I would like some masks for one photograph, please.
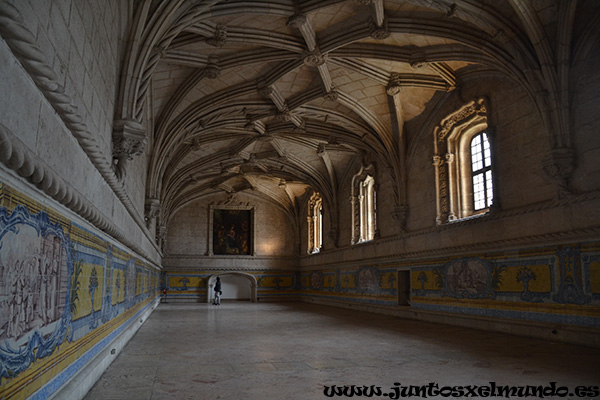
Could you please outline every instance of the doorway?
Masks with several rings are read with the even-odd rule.
[[[398,306],[410,306],[410,270],[402,270],[397,272],[397,279],[398,287],[397,291],[398,295]]]
[[[206,303],[211,303],[214,298],[214,287],[217,277],[220,277],[221,281],[223,294],[222,297],[223,300],[248,300],[252,302],[257,302],[257,282],[254,276],[246,273],[238,272],[224,272],[210,276],[208,283],[208,287],[206,299]]]

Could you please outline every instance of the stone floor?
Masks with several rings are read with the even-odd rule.
[[[304,399],[326,399],[325,386],[363,385],[380,387],[383,393],[372,398],[396,398],[392,387],[437,383],[441,386],[491,385],[549,385],[550,381],[570,388],[568,398],[578,398],[574,393],[576,385],[600,386],[600,349],[584,347],[396,318],[350,310],[299,303],[268,303],[224,302],[220,307],[203,304],[161,304],[150,317],[84,399],[91,400],[136,399]]]

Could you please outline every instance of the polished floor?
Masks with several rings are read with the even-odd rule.
[[[490,382],[500,385],[519,386],[546,386],[555,381],[555,387],[566,386],[571,394],[565,398],[579,398],[575,392],[577,386],[600,386],[600,349],[558,343],[415,321],[349,310],[299,303],[264,303],[232,302],[216,306],[205,304],[161,304],[150,317],[88,394],[85,400],[138,399],[234,399],[238,400],[269,399],[325,399],[332,395],[332,386],[374,386],[375,395],[379,386],[382,394],[371,398],[396,398],[402,387],[413,385],[450,386],[490,386]],[[458,398],[471,397],[473,393],[463,387],[463,392],[453,391]],[[579,392],[588,399],[592,392]],[[348,398],[348,393],[333,398]]]

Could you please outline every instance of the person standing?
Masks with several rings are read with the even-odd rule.
[[[217,277],[214,289],[215,293],[215,296],[213,304],[216,305],[220,305],[221,303],[221,296],[222,294],[220,277]]]

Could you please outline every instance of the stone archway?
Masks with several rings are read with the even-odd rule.
[[[257,281],[255,277],[247,273],[231,271],[227,271],[221,273],[215,274],[210,276],[208,282],[208,288],[206,296],[206,303],[211,303],[214,298],[214,290],[213,290],[217,277],[222,277],[230,275],[246,278],[249,282],[250,288],[250,299],[252,303],[257,302]]]

